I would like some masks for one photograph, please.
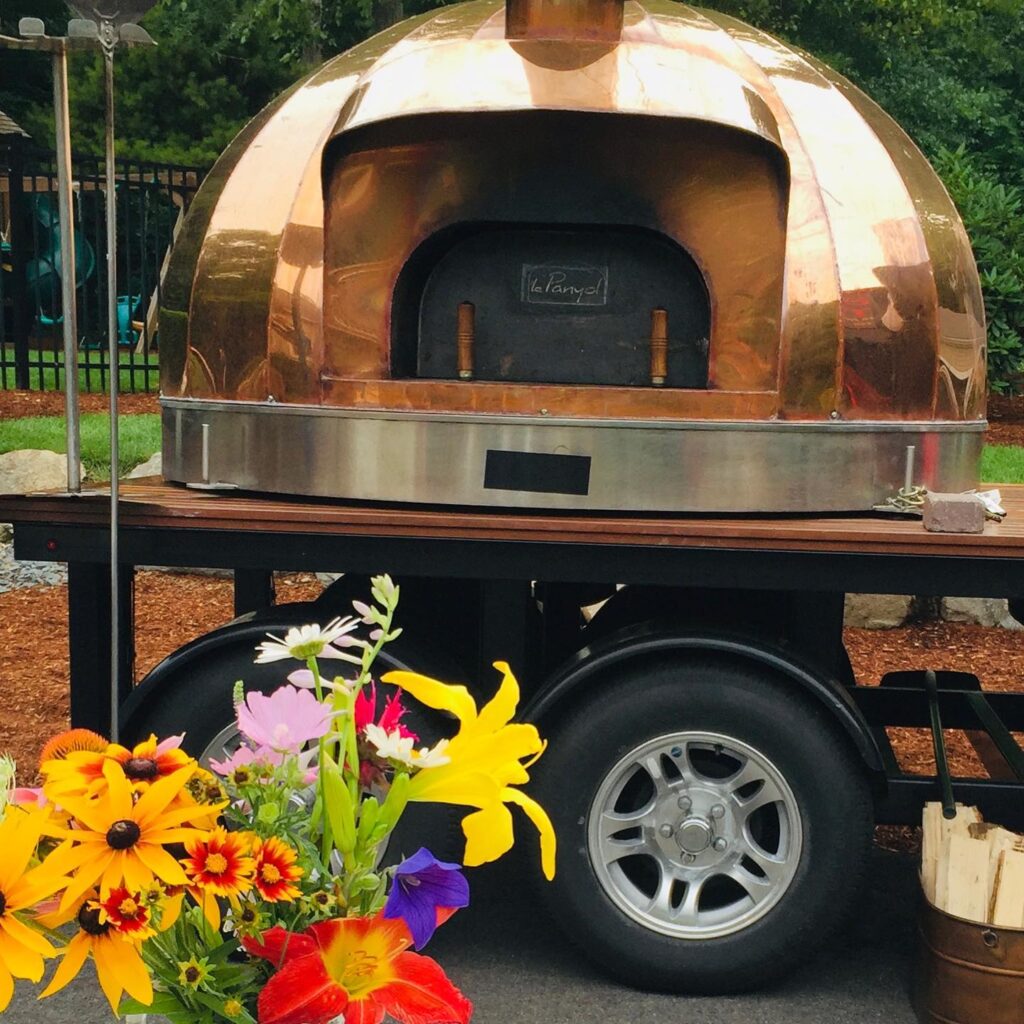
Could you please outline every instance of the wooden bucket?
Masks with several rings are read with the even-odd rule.
[[[1022,1024],[1024,1020],[1024,929],[1002,928],[957,918],[937,909],[922,898],[919,920],[920,946],[914,993],[915,1010],[920,1024]]]

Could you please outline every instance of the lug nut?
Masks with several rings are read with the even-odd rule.
[[[691,797],[685,796],[680,796],[677,802],[679,809],[686,811],[690,810],[692,803]]]
[[[711,816],[716,819],[722,818],[725,814],[725,809],[723,805],[719,804],[715,804],[711,809]]]
[[[674,830],[671,824],[666,823],[659,826],[659,832],[662,837],[669,838],[673,835]]]
[[[716,851],[721,852],[727,848],[728,844],[727,840],[723,837],[717,837],[713,842],[713,847]]]
[[[682,858],[683,862],[687,864],[692,864],[696,859],[695,855],[689,853],[685,853]]]

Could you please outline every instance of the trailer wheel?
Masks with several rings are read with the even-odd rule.
[[[642,988],[720,994],[760,985],[807,958],[839,924],[863,874],[871,837],[872,803],[863,765],[827,712],[774,677],[735,662],[693,659],[644,663],[631,669],[567,712],[549,730],[550,745],[538,768],[538,796],[554,820],[560,849],[556,880],[542,889],[556,917],[586,954],[624,981]]]

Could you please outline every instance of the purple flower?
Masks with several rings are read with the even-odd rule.
[[[469,886],[458,864],[440,862],[424,847],[402,862],[396,870],[394,881],[382,915],[390,919],[403,918],[408,926],[417,950],[426,945],[438,926],[438,910],[466,907],[469,901]]]

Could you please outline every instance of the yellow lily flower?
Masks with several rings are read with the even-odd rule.
[[[476,702],[465,687],[450,685],[416,673],[398,670],[383,676],[383,681],[399,687],[426,706],[449,712],[459,720],[460,728],[444,750],[448,763],[422,769],[413,776],[409,789],[409,800],[467,805],[479,809],[463,819],[462,826],[467,840],[465,863],[470,867],[496,860],[512,847],[514,840],[512,816],[506,804],[518,804],[536,826],[540,836],[542,870],[549,880],[554,877],[556,842],[554,829],[544,809],[530,797],[514,787],[529,782],[528,770],[547,746],[533,725],[511,722],[521,694],[516,679],[505,661],[493,665],[504,676],[495,697],[478,712]]]

